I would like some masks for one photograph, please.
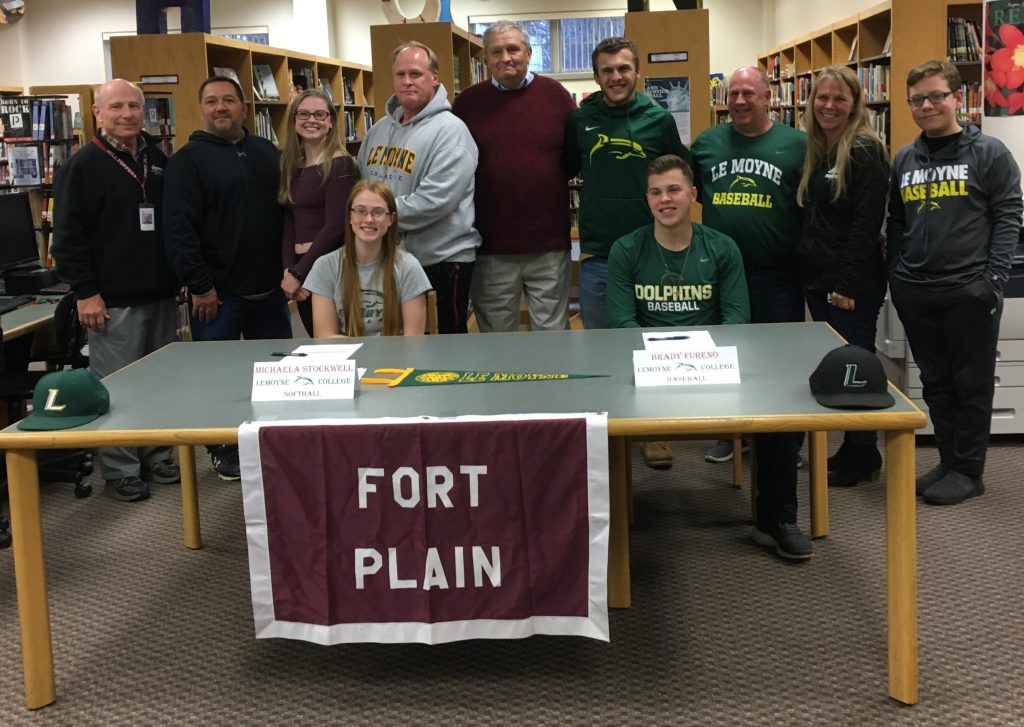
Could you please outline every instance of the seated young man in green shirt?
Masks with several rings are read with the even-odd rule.
[[[655,159],[648,165],[646,199],[654,218],[653,224],[644,226],[620,238],[613,244],[609,256],[606,300],[607,318],[610,327],[666,327],[750,323],[748,294],[742,258],[736,243],[725,234],[691,221],[691,206],[697,195],[691,167],[678,156],[666,155]]]
[[[654,218],[653,224],[643,226],[615,241],[609,252],[606,295],[608,327],[666,327],[750,323],[750,310],[742,257],[736,244],[730,237],[692,221],[690,208],[697,195],[691,167],[677,155],[663,155],[648,163],[646,199]],[[648,442],[645,446],[645,458],[650,466],[661,469],[672,465],[671,451],[665,442]]]

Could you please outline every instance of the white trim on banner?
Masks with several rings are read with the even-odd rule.
[[[577,635],[608,641],[607,573],[609,526],[609,491],[607,413],[577,414],[514,414],[490,416],[470,415],[445,418],[438,417],[343,419],[318,419],[244,423],[239,429],[239,447],[255,634],[257,638],[291,638],[327,645],[362,642],[396,643],[409,642],[436,644],[475,638],[514,639],[536,635]],[[523,619],[479,619],[430,623],[412,622],[370,623],[322,625],[280,621],[275,617],[259,438],[259,430],[264,427],[309,426],[353,426],[415,423],[428,425],[436,423],[541,420],[549,419],[584,419],[586,423],[589,517],[588,613],[586,617],[535,616]]]

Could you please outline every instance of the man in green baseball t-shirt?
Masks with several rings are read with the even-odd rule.
[[[804,321],[804,301],[794,252],[800,237],[801,214],[796,195],[805,154],[805,134],[769,119],[770,92],[768,77],[757,68],[739,68],[729,78],[728,105],[732,123],[708,128],[693,143],[692,151],[704,224],[734,239],[742,255],[750,301],[751,323]],[[795,523],[797,510],[796,481],[802,434],[783,433],[754,436],[754,449],[757,465],[757,523],[752,535],[757,543],[774,548],[779,556],[790,559],[809,559],[814,548]],[[719,442],[705,455],[710,462],[731,459],[732,452],[728,442]]]

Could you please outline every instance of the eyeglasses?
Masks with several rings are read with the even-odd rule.
[[[910,107],[917,108],[923,106],[925,100],[929,101],[931,105],[935,106],[943,102],[946,98],[954,93],[953,91],[948,91],[944,92],[934,92],[924,96],[913,96],[906,99]]]
[[[373,218],[375,220],[380,220],[389,214],[388,210],[383,208],[376,208],[370,209],[363,207],[354,207],[350,209],[351,215],[354,217],[364,218],[368,216]]]
[[[308,120],[311,116],[318,121],[324,121],[330,116],[329,112],[324,110],[310,111],[303,109],[295,112],[295,118],[302,121]]]

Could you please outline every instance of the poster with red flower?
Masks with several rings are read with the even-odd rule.
[[[986,116],[1004,116],[1024,115],[1024,0],[991,0],[987,4],[985,55],[985,72],[984,91]]]

